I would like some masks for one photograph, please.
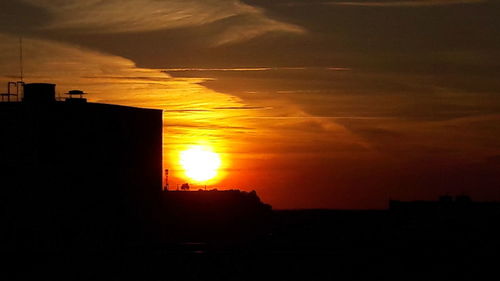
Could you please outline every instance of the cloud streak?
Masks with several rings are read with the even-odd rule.
[[[317,69],[321,69],[333,71],[348,71],[352,70],[351,68],[341,67],[328,67],[324,68],[318,67],[239,67],[237,68],[173,68],[163,69],[163,71],[167,72],[188,72],[192,71],[207,72],[225,72],[248,71],[268,71],[289,70],[300,70]]]
[[[334,2],[329,2],[328,5],[345,6],[350,6],[373,7],[415,7],[438,6],[450,5],[465,4],[474,4],[486,2],[486,0],[409,0],[407,1],[356,1]]]
[[[271,107],[253,106],[240,106],[236,107],[232,106],[233,107],[217,107],[213,109],[220,110],[268,110],[273,108]]]

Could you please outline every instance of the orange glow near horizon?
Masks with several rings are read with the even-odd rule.
[[[221,157],[216,152],[212,151],[210,147],[197,145],[196,146],[192,146],[185,150],[180,152],[180,158],[179,160],[181,165],[184,170],[184,173],[187,178],[198,183],[205,183],[214,181],[219,174],[219,170],[221,166],[222,162]]]

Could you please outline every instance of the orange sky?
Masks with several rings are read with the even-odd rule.
[[[38,0],[21,0],[8,2],[2,11],[2,20],[10,20],[0,28],[0,83],[18,78],[18,38],[22,33],[24,45],[24,69],[27,82],[55,82],[61,94],[73,88],[88,92],[89,101],[164,109],[164,166],[171,171],[171,187],[186,182],[178,158],[180,152],[191,145],[207,145],[222,156],[223,166],[219,178],[210,186],[256,190],[263,200],[278,208],[385,208],[389,199],[432,199],[444,193],[457,194],[466,193],[477,199],[500,199],[500,79],[500,35],[498,30],[500,6],[497,1],[449,0],[421,1],[274,1],[252,0],[173,1],[132,0],[95,2]],[[22,20],[11,20],[21,13],[30,16]]]

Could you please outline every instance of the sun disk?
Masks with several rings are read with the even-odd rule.
[[[219,169],[221,165],[221,160],[218,154],[212,151],[207,148],[200,146],[195,146],[181,152],[180,157],[180,162],[182,166],[185,171],[185,175],[189,178],[197,182],[204,182],[212,179],[216,177]]]

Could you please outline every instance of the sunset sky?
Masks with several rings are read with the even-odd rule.
[[[484,0],[353,0],[85,0],[2,0],[0,4],[0,83],[19,79],[19,37],[23,37],[24,74],[26,82],[55,82],[60,95],[71,89],[85,90],[90,101],[164,109],[164,167],[169,169],[171,187],[186,182],[179,158],[181,152],[194,144],[209,147],[221,156],[222,166],[216,179],[207,184],[221,189],[234,188],[257,191],[261,198],[275,208],[385,208],[389,199],[434,199],[443,194],[467,194],[478,200],[500,200],[500,1]]]

